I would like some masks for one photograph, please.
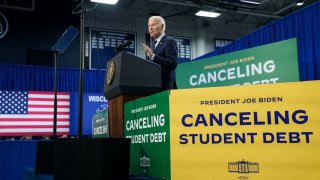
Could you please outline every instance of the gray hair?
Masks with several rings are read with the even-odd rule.
[[[156,21],[160,23],[160,25],[163,25],[163,30],[164,32],[166,28],[166,24],[164,19],[160,16],[152,16],[148,19],[151,20],[151,19]]]

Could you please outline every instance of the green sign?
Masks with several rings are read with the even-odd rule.
[[[179,89],[188,88],[211,87],[221,86],[238,85],[261,84],[284,82],[292,82],[299,81],[299,75],[297,51],[297,43],[295,38],[283,41],[261,46],[226,54],[188,63],[179,64],[176,71],[176,76],[177,86]]]
[[[130,174],[135,175],[157,177],[162,177],[166,179],[170,179],[170,156],[169,111],[169,91],[165,91],[160,93],[136,100],[125,104],[124,121],[124,138],[131,138],[130,155]]]
[[[106,110],[99,110],[93,115],[92,122],[93,127],[92,128],[92,137],[95,138],[107,138],[109,136],[108,129],[108,109],[104,109]]]

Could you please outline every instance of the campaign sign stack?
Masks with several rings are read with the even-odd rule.
[[[198,72],[183,71],[191,74],[182,76],[178,70],[177,75],[180,79],[178,83],[186,89],[181,89],[162,92],[126,103],[124,113],[124,137],[131,139],[130,168],[130,174],[144,176],[163,178],[167,180],[174,179],[192,180],[197,179],[207,180],[216,179],[258,179],[262,180],[277,179],[289,179],[293,180],[308,179],[320,179],[320,155],[318,157],[320,137],[319,131],[320,125],[319,117],[320,97],[320,81],[311,81],[299,82],[299,76],[297,62],[296,41],[295,39],[258,47],[257,51],[253,48],[226,55],[214,59],[222,58],[224,62],[212,61],[200,62],[202,69],[201,73],[195,64],[193,69]],[[221,87],[207,87],[209,82],[215,84],[214,79],[221,82]],[[182,64],[178,69],[187,68],[189,63]],[[282,65],[282,61],[288,61],[288,66]],[[278,82],[271,82],[275,77]],[[192,88],[193,85],[202,88]],[[290,65],[290,71],[286,68]],[[231,65],[231,61],[236,63]],[[238,83],[234,80],[238,78]]]
[[[318,157],[320,137],[319,131],[320,125],[319,117],[320,97],[320,81],[298,82],[242,86],[203,88],[167,91],[126,103],[125,108],[124,136],[131,139],[130,173],[146,176],[157,177],[168,179],[243,179],[320,179],[320,157]]]

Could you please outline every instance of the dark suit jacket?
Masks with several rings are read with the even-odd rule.
[[[162,90],[172,89],[174,88],[175,80],[175,69],[177,65],[178,57],[178,52],[177,45],[174,39],[164,35],[158,44],[154,51],[155,56],[154,57],[153,61],[161,66]]]

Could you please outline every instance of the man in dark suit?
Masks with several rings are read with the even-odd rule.
[[[150,60],[160,65],[161,66],[162,90],[175,89],[175,81],[174,76],[175,70],[177,65],[178,53],[177,45],[174,39],[169,37],[165,35],[165,30],[166,26],[163,18],[159,16],[153,16],[149,18],[148,25],[149,33],[153,40],[153,43],[150,47],[144,44],[143,46],[147,55]]]

